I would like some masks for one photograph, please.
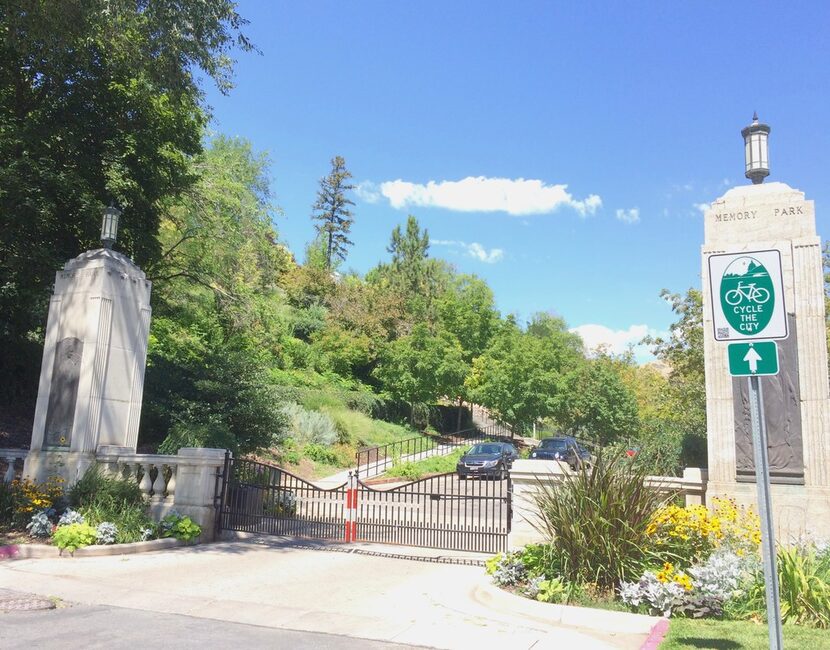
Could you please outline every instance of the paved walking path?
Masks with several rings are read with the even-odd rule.
[[[364,639],[448,649],[491,648],[510,649],[578,648],[582,650],[636,649],[647,639],[646,617],[629,619],[637,625],[637,632],[602,632],[607,617],[620,614],[585,609],[580,628],[554,625],[556,605],[539,614],[538,603],[516,599],[508,594],[493,594],[481,567],[425,561],[417,562],[399,557],[380,557],[350,552],[329,552],[293,547],[291,540],[268,538],[181,548],[142,555],[5,561],[0,564],[0,587],[87,605],[119,607],[290,630],[333,634]],[[443,552],[372,545],[373,551],[421,554],[428,560]],[[58,640],[62,633],[58,627],[52,631]]]

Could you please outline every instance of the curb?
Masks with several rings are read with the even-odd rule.
[[[648,637],[639,650],[656,650],[662,642],[669,629],[669,620],[664,618],[656,623],[652,629]]]
[[[501,612],[509,611],[540,623],[551,624],[559,624],[571,627],[590,629],[615,634],[625,634],[652,635],[663,621],[667,629],[668,621],[662,618],[639,614],[565,605],[542,603],[512,594],[488,583],[483,583],[474,590],[473,598],[481,604]]]
[[[69,557],[96,557],[120,555],[125,555],[148,552],[193,545],[191,542],[187,542],[173,538],[165,538],[132,543],[107,545],[92,545],[77,549],[74,554],[62,553],[57,547],[43,544],[25,544],[2,547],[3,552],[0,556],[10,559],[35,559]]]

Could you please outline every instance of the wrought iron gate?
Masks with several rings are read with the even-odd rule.
[[[243,459],[230,458],[226,459],[224,478],[220,494],[220,510],[218,519],[220,529],[323,539],[343,539],[346,493],[347,483],[330,489],[322,489],[276,466]]]
[[[512,514],[510,479],[475,479],[461,480],[454,474],[448,473],[389,488],[365,483],[352,474],[348,482],[331,489],[323,489],[278,467],[258,462],[228,457],[219,494],[219,528],[228,530],[335,540],[369,542],[495,553],[506,549]]]

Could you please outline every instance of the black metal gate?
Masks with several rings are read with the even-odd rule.
[[[219,529],[321,539],[368,542],[494,553],[506,550],[512,515],[510,479],[475,479],[461,480],[453,473],[434,476],[398,486],[368,485],[352,474],[348,482],[330,489],[323,489],[278,467],[258,462],[227,457],[222,484],[218,490],[218,525]]]
[[[506,550],[511,523],[511,479],[476,479],[460,480],[454,472],[430,477],[389,489],[367,485],[358,480],[355,541],[377,542],[446,549],[495,553]]]
[[[343,539],[347,483],[330,489],[322,489],[276,466],[243,459],[235,459],[228,457],[225,464],[224,478],[220,494],[218,525],[219,529],[323,539]]]

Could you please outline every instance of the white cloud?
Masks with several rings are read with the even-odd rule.
[[[467,255],[485,263],[491,264],[501,261],[504,257],[504,250],[497,248],[493,248],[489,251],[477,242],[467,243],[462,241],[448,240],[431,240],[431,244],[462,249]]]
[[[699,210],[702,215],[705,215],[706,211],[710,209],[710,204],[708,203],[696,203],[692,205],[698,210]]]
[[[403,209],[410,207],[434,207],[463,212],[505,212],[512,215],[544,214],[553,212],[562,207],[569,207],[584,217],[595,213],[603,204],[599,195],[592,194],[583,199],[575,199],[567,190],[567,184],[546,185],[542,180],[526,179],[489,178],[480,176],[467,178],[457,181],[430,181],[425,184],[413,183],[399,179],[376,184],[369,182],[361,183],[357,189],[358,197],[369,202],[377,202],[381,196],[387,199],[394,209]]]
[[[503,250],[498,248],[492,248],[489,252],[477,242],[474,242],[468,245],[468,253],[481,261],[487,263],[494,263],[503,259]]]
[[[380,201],[381,195],[376,184],[375,184],[370,181],[365,181],[358,184],[355,189],[355,193],[357,194],[358,198],[367,203],[376,203]]]
[[[639,210],[637,207],[626,210],[627,209],[616,209],[616,218],[624,223],[633,224],[640,222]]]
[[[594,352],[601,348],[605,348],[609,353],[618,354],[626,352],[631,345],[633,347],[634,355],[638,362],[643,363],[655,360],[648,346],[640,345],[640,341],[648,335],[658,336],[662,334],[644,324],[634,325],[624,330],[614,330],[599,324],[586,324],[570,329],[571,332],[579,334],[583,341],[588,352]]]

